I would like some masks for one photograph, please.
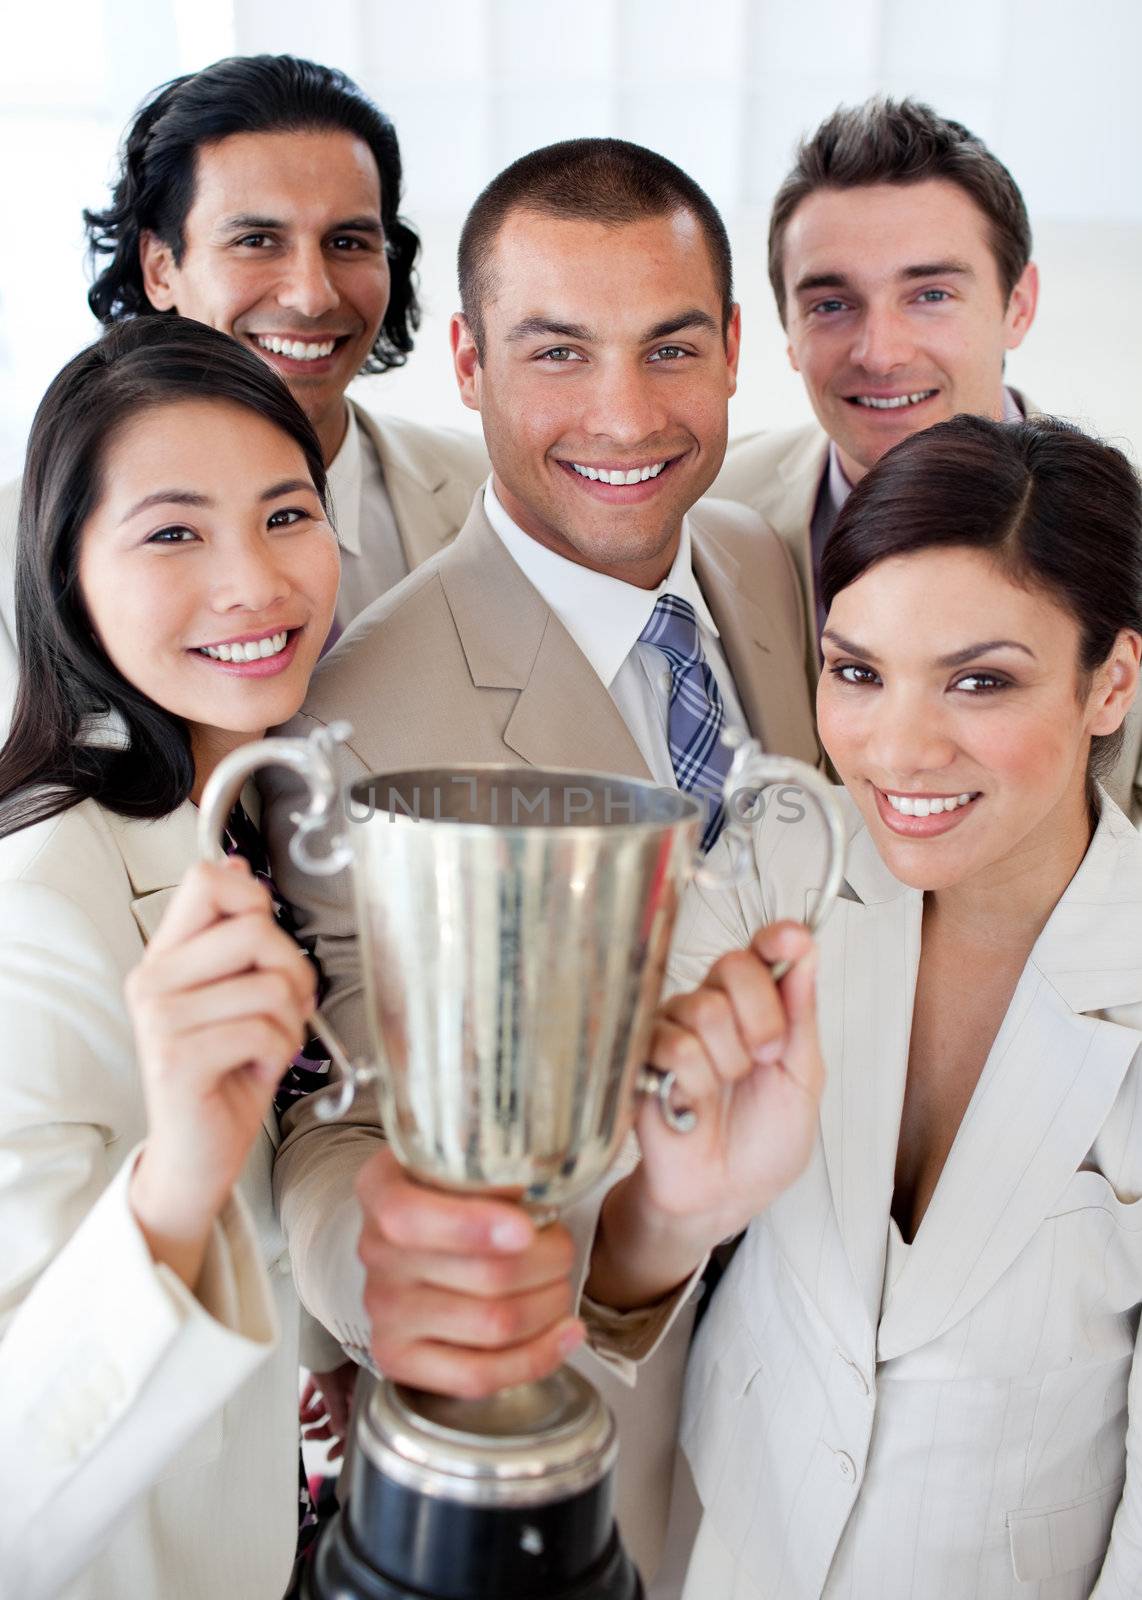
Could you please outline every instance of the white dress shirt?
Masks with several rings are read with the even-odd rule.
[[[334,524],[341,549],[341,578],[335,615],[334,636],[344,630],[364,608],[407,576],[409,568],[392,505],[386,489],[381,463],[372,442],[359,426],[353,407],[348,405],[348,425],[343,442],[327,472]],[[368,537],[362,542],[361,528],[368,529]]]
[[[692,569],[690,524],[684,517],[678,550],[668,576],[654,589],[644,589],[560,556],[521,530],[500,504],[489,477],[483,503],[488,520],[521,570],[564,626],[609,691],[657,784],[677,787],[669,751],[668,732],[671,674],[666,656],[657,646],[640,643],[640,636],[652,616],[658,596],[669,593],[689,602],[696,614],[702,648],[722,696],[726,726],[748,731],[717,628]]]

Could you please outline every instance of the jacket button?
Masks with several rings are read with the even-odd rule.
[[[839,1450],[836,1454],[838,1469],[843,1479],[849,1483],[855,1482],[857,1474],[855,1463],[849,1455]]]

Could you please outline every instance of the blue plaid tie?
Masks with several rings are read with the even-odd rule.
[[[665,654],[671,669],[668,739],[671,759],[679,789],[707,802],[707,820],[700,844],[704,853],[712,848],[724,825],[723,783],[732,759],[732,751],[720,740],[725,722],[723,703],[716,681],[702,651],[696,615],[690,602],[671,594],[659,596],[651,618],[640,636],[640,641],[654,646]]]

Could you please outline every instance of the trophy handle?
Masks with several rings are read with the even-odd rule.
[[[197,837],[199,858],[208,861],[224,858],[220,835],[243,784],[256,771],[268,765],[284,765],[295,771],[309,786],[309,802],[305,810],[290,814],[296,830],[288,846],[291,859],[302,870],[318,876],[330,876],[345,869],[352,860],[352,848],[343,827],[338,823],[337,804],[341,789],[334,765],[335,746],[351,737],[352,727],[344,721],[317,728],[307,739],[278,737],[256,741],[234,750],[219,763],[205,785],[199,809]],[[318,1010],[310,1019],[310,1026],[341,1073],[339,1096],[333,1102],[319,1101],[315,1109],[320,1121],[334,1121],[348,1112],[359,1090],[377,1081],[378,1068],[352,1061],[331,1026]],[[311,836],[330,830],[329,846],[323,853],[314,853]]]
[[[713,889],[735,888],[745,882],[752,868],[753,828],[760,819],[760,791],[781,782],[796,787],[812,801],[824,821],[828,845],[825,872],[816,901],[806,921],[811,932],[816,932],[833,906],[842,883],[847,845],[842,815],[833,786],[815,768],[795,758],[763,752],[757,741],[729,728],[721,737],[735,752],[723,786],[723,798],[727,819],[725,831],[731,858],[729,868],[722,872],[699,863],[693,870],[693,881]],[[647,1065],[641,1069],[635,1086],[640,1094],[657,1099],[660,1112],[672,1132],[689,1133],[697,1123],[695,1111],[674,1104],[675,1076]],[[779,960],[771,969],[774,980],[779,981],[789,970],[791,962]]]

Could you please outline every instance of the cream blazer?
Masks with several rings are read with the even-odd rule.
[[[846,795],[851,843],[845,890],[820,935],[819,1017],[827,1075],[817,1145],[804,1176],[748,1229],[701,1325],[689,1362],[681,1436],[705,1513],[684,1595],[736,1600],[1063,1600],[1121,1600],[1142,1595],[1142,1362],[1135,1359],[1142,1288],[1142,840],[1108,798],[1087,854],[1031,953],[913,1245],[886,1267],[894,1173],[920,944],[922,897],[889,874]],[[823,858],[817,824],[784,822],[772,811],[757,838],[757,880],[736,894],[692,890],[680,916],[670,981],[689,989],[717,957],[774,917],[805,918]]]
[[[356,401],[351,401],[359,425],[377,451],[407,565],[411,571],[454,539],[468,514],[474,494],[486,478],[490,467],[482,439],[458,430],[432,428],[397,417],[375,416]],[[21,481],[17,479],[0,489],[0,743],[7,734],[18,684],[14,599],[14,568]],[[361,537],[368,539],[368,528],[361,528]]]
[[[87,801],[61,816],[0,840],[0,1005],[5,1037],[0,1067],[0,1597],[19,1600],[282,1600],[295,1551],[298,1507],[297,1310],[284,1243],[271,1207],[270,1171],[277,1135],[270,1118],[252,1150],[235,1198],[215,1229],[197,1296],[152,1259],[127,1204],[127,1181],[145,1129],[144,1100],[121,989],[188,864],[195,859],[195,809],[188,803],[160,822],[128,822]]]
[[[747,435],[731,441],[720,473],[710,492],[746,505],[758,513],[787,546],[797,566],[806,608],[806,670],[811,684],[815,684],[821,666],[817,644],[817,603],[812,569],[811,532],[812,517],[828,457],[829,437],[816,422],[791,430]],[[1136,824],[1142,824],[1142,695],[1128,714],[1121,757],[1106,781],[1109,793]],[[1027,415],[1041,414],[1024,395],[1017,396]]]

